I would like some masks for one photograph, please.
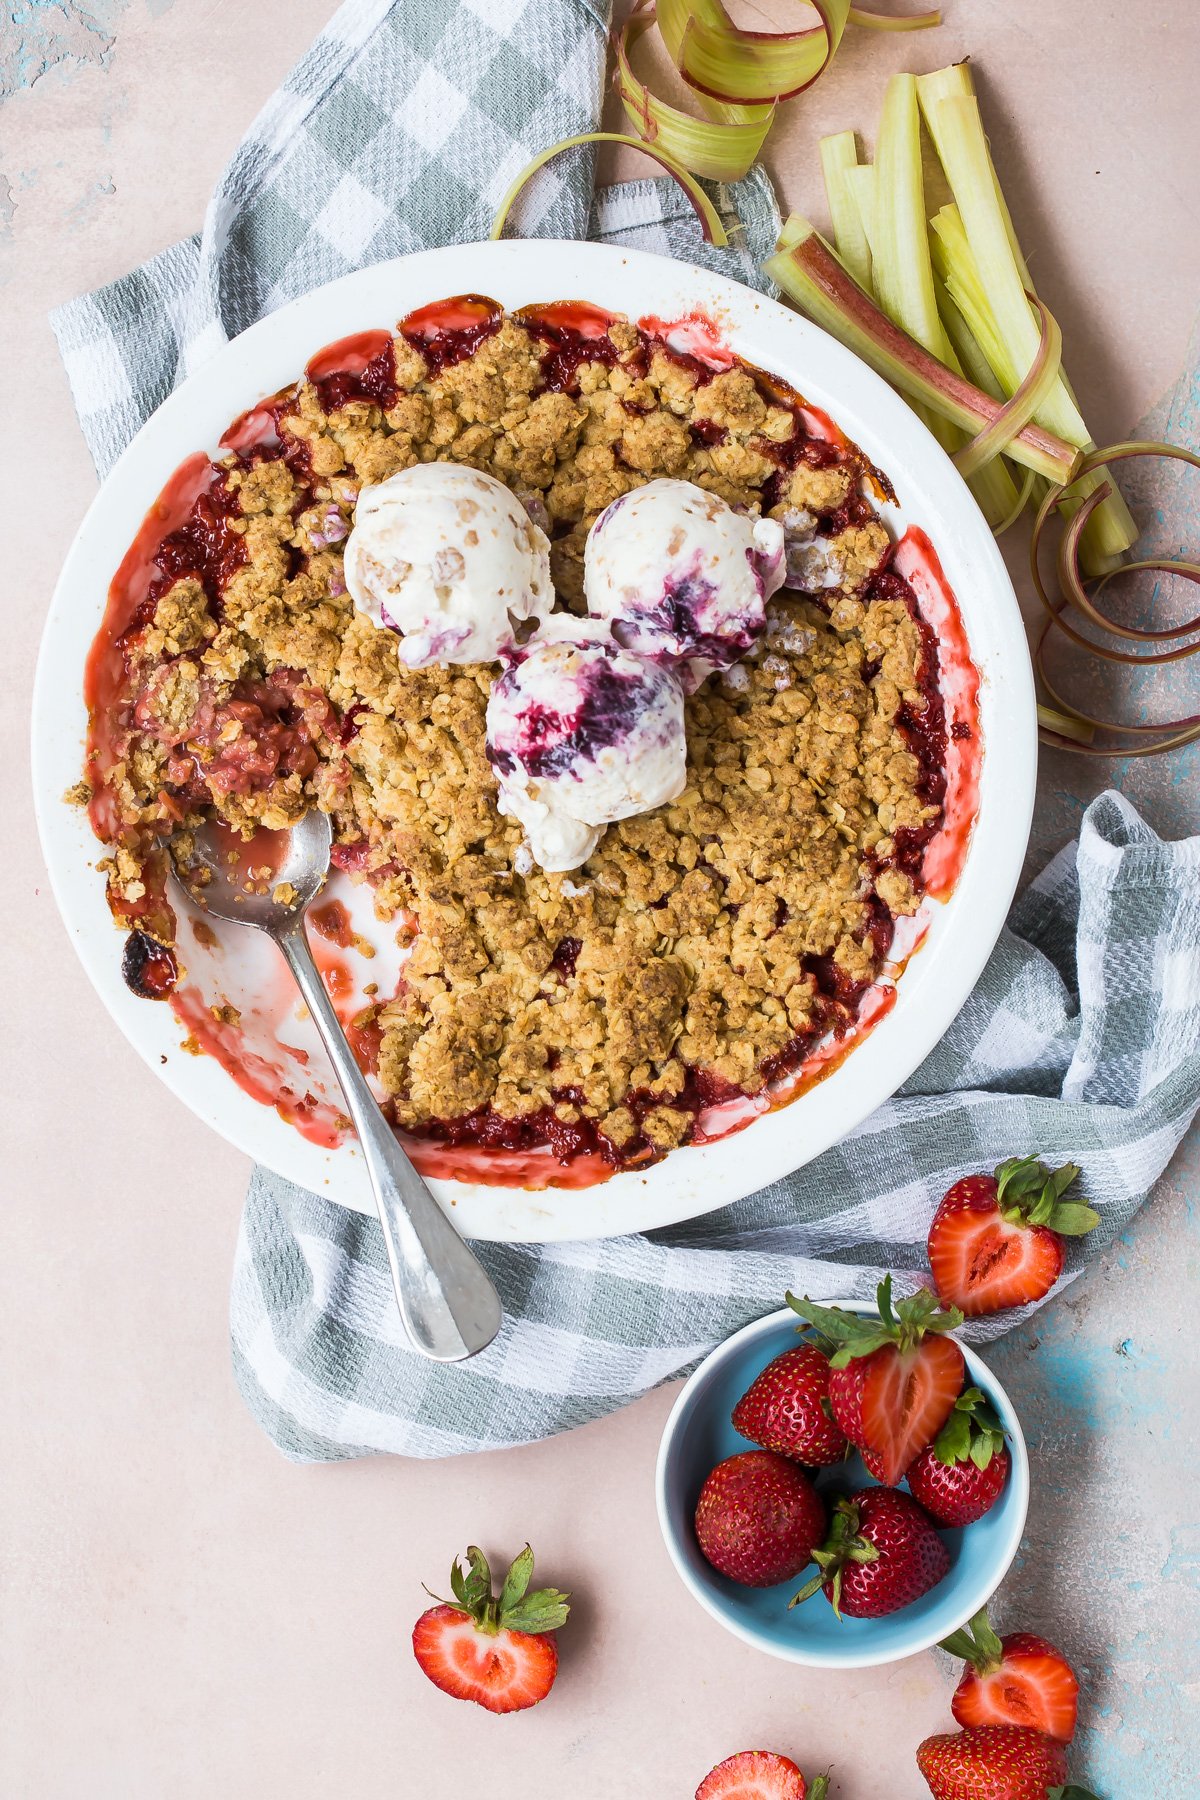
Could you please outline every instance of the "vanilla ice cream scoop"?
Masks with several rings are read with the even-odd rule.
[[[554,603],[547,537],[505,485],[488,474],[460,464],[432,462],[415,465],[361,492],[345,551],[344,580],[355,605],[374,622],[399,634],[398,657],[406,667],[489,662],[514,643],[522,625],[548,615]]]
[[[677,671],[691,692],[714,669],[729,667],[750,649],[765,627],[765,600],[781,586],[785,575],[784,530],[777,521],[738,513],[718,496],[685,481],[659,478],[613,501],[596,519],[586,540],[584,586],[589,615],[609,621],[618,642]]]
[[[682,686],[671,672],[620,647],[604,626],[563,617],[516,654],[492,689],[487,708],[487,753],[500,787],[499,809],[522,824],[531,855],[547,871],[575,870],[594,851],[608,823],[646,812],[677,797],[685,786],[686,745]]]

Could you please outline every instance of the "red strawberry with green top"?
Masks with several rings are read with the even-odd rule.
[[[490,1569],[481,1549],[470,1546],[465,1572],[456,1558],[449,1576],[454,1602],[441,1602],[421,1615],[413,1631],[413,1651],[422,1670],[436,1686],[456,1699],[472,1701],[496,1713],[510,1712],[534,1706],[548,1694],[557,1673],[556,1629],[568,1618],[568,1597],[554,1588],[528,1592],[535,1561],[528,1544],[507,1572],[499,1599],[493,1596]]]
[[[741,1435],[775,1453],[813,1468],[831,1465],[843,1460],[849,1451],[846,1437],[833,1420],[829,1396],[829,1358],[816,1344],[803,1343],[776,1357],[760,1374],[739,1401],[732,1414],[732,1425]]]
[[[1025,1632],[998,1637],[991,1627],[985,1607],[964,1628],[942,1642],[942,1648],[965,1659],[966,1666],[951,1703],[954,1716],[961,1726],[1009,1725],[1028,1728],[1065,1743],[1072,1741],[1076,1726],[1079,1684],[1074,1672],[1060,1651],[1045,1639]]]
[[[871,1472],[887,1486],[900,1481],[918,1454],[940,1433],[962,1389],[966,1367],[961,1348],[944,1334],[963,1322],[958,1310],[939,1311],[934,1295],[926,1288],[892,1306],[890,1275],[877,1289],[879,1317],[865,1317],[786,1295],[789,1305],[835,1347],[830,1362],[829,1397],[836,1424],[863,1453]]]
[[[1099,1214],[1083,1203],[1062,1198],[1081,1172],[1072,1164],[1052,1172],[1035,1157],[1008,1159],[991,1175],[966,1176],[951,1187],[935,1212],[928,1238],[928,1256],[935,1286],[942,1301],[969,1316],[979,1316],[1042,1299],[1051,1289],[1064,1268],[1064,1238],[1086,1234],[1099,1223]]]
[[[700,1549],[711,1565],[730,1579],[750,1587],[768,1587],[793,1578],[808,1563],[826,1528],[826,1508],[809,1479],[796,1465],[775,1454],[761,1450],[734,1455],[717,1465],[705,1480],[697,1504],[694,1523]]]
[[[1080,1788],[1067,1785],[1066,1752],[1060,1743],[1035,1731],[1008,1726],[982,1726],[957,1733],[929,1737],[917,1749],[917,1764],[935,1800],[1096,1800]]]
[[[936,1522],[946,1527],[962,1527],[974,1522],[991,1509],[1003,1490],[1010,1470],[1010,1459],[999,1419],[979,1388],[971,1387],[963,1391],[936,1440],[918,1455],[907,1474],[909,1490]]]
[[[718,1765],[705,1777],[697,1791],[695,1800],[824,1800],[828,1790],[828,1776],[818,1776],[809,1785],[796,1764],[786,1757],[763,1751],[744,1751],[728,1758]]]
[[[881,1617],[914,1602],[936,1585],[950,1570],[950,1556],[928,1517],[910,1495],[892,1487],[870,1487],[836,1502],[830,1533],[823,1547],[813,1553],[820,1572],[793,1597],[792,1606],[823,1589],[838,1615],[866,1618]]]

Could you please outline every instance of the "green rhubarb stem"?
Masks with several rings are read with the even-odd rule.
[[[982,309],[993,316],[994,335],[986,330],[980,317],[973,317],[949,278],[947,284],[991,361],[996,337],[1000,338],[1005,355],[1002,365],[992,364],[1008,393],[1014,392],[1037,358],[1041,335],[1030,300],[1029,270],[1020,252],[984,134],[978,103],[965,65],[956,65],[956,72],[942,70],[917,80],[921,108],[954,197],[973,262]],[[1109,498],[1090,515],[1085,546],[1086,566],[1097,571],[1109,567],[1137,538],[1137,528],[1113,482]],[[1060,372],[1036,410],[1036,422],[1081,450],[1091,448],[1093,443],[1067,380]]]
[[[833,251],[808,222],[793,215],[784,234],[789,248],[780,250],[764,264],[765,271],[804,313],[854,351],[905,394],[924,403],[967,432],[974,433],[993,421],[1001,409],[995,399],[946,367],[888,319],[841,265]],[[1007,445],[1007,456],[1054,482],[1069,483],[1079,457],[1074,447],[1037,425],[1028,425]]]
[[[841,260],[856,282],[866,290],[871,285],[871,256],[866,233],[858,207],[846,180],[847,172],[859,167],[856,139],[854,131],[844,131],[821,138],[819,148],[836,250]]]
[[[921,151],[921,127],[916,82],[912,75],[896,74],[887,84],[877,140],[872,211],[872,269],[876,298],[885,313],[941,363],[958,375],[963,373],[939,315],[929,248]],[[990,525],[996,527],[1013,515],[1018,493],[1006,469],[997,460],[992,467],[982,457],[976,469],[962,470]],[[947,420],[934,421],[925,417],[947,452],[956,457],[964,450],[964,434]]]

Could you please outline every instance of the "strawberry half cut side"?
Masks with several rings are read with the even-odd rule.
[[[421,1615],[413,1630],[413,1653],[424,1674],[443,1692],[498,1713],[522,1710],[541,1702],[554,1683],[558,1662],[555,1631],[569,1616],[568,1596],[552,1588],[529,1592],[535,1562],[528,1544],[508,1570],[499,1597],[494,1597],[490,1569],[482,1550],[469,1546],[465,1571],[457,1558],[451,1569],[452,1601],[441,1601]]]
[[[828,1790],[828,1776],[821,1775],[808,1785],[799,1767],[791,1760],[775,1753],[763,1751],[744,1751],[725,1759],[707,1775],[696,1792],[696,1800],[825,1800]]]
[[[964,1659],[966,1666],[951,1703],[954,1716],[961,1726],[1008,1725],[1030,1728],[1063,1743],[1071,1742],[1076,1730],[1079,1684],[1076,1676],[1063,1654],[1045,1639],[1030,1633],[996,1635],[984,1608],[970,1620],[968,1625],[942,1642],[942,1648]]]
[[[890,1274],[877,1289],[878,1317],[865,1317],[787,1294],[787,1303],[833,1347],[830,1359],[829,1397],[834,1419],[847,1438],[863,1452],[870,1469],[885,1486],[901,1480],[918,1454],[935,1439],[949,1416],[965,1382],[965,1361],[959,1345],[945,1335],[963,1322],[958,1309],[940,1310],[935,1296],[925,1287],[893,1305]]]
[[[982,1316],[1011,1307],[1029,1304],[1048,1294],[1063,1271],[1065,1238],[1084,1235],[1099,1223],[1099,1214],[1081,1202],[1064,1198],[1081,1171],[1071,1163],[1053,1172],[1035,1157],[1008,1159],[992,1173],[965,1177],[948,1189],[931,1222],[927,1247],[933,1282],[943,1302],[959,1307],[967,1316]]]

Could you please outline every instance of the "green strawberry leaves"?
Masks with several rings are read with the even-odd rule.
[[[829,1773],[816,1775],[808,1786],[808,1800],[827,1800],[829,1788]]]
[[[498,1601],[494,1596],[489,1564],[482,1550],[472,1544],[466,1552],[467,1568],[463,1569],[460,1559],[456,1558],[451,1570],[450,1583],[454,1601],[442,1602],[471,1617],[478,1629],[493,1634],[504,1628],[535,1635],[551,1632],[566,1622],[569,1612],[569,1596],[552,1587],[529,1593],[535,1557],[527,1544],[507,1571]]]
[[[1081,1788],[1074,1784],[1069,1784],[1065,1786],[1057,1786],[1047,1791],[1047,1800],[1097,1800],[1096,1796],[1089,1791]]]
[[[460,1560],[456,1558],[451,1570],[451,1589],[460,1610],[474,1616],[492,1598],[492,1585],[489,1565],[482,1551],[476,1546],[469,1546],[467,1553],[467,1571],[463,1571]]]
[[[994,1457],[1004,1446],[1005,1436],[999,1417],[978,1387],[968,1387],[958,1398],[953,1409],[934,1442],[934,1454],[939,1461],[949,1467],[969,1461],[981,1470],[986,1469]]]
[[[504,1581],[500,1598],[501,1614],[509,1612],[523,1600],[528,1590],[534,1568],[534,1556],[528,1543],[509,1568]]]
[[[871,1542],[859,1536],[859,1512],[850,1499],[840,1498],[834,1507],[829,1534],[823,1547],[813,1552],[813,1560],[818,1564],[818,1572],[788,1602],[789,1609],[810,1598],[828,1583],[832,1584],[830,1597],[836,1618],[841,1618],[840,1606],[842,1571],[847,1562],[870,1563],[879,1560],[879,1551]]]
[[[936,1296],[925,1287],[893,1304],[891,1275],[886,1276],[877,1289],[878,1318],[863,1317],[840,1308],[817,1305],[806,1297],[798,1299],[789,1291],[785,1296],[787,1304],[834,1347],[830,1360],[833,1369],[844,1368],[853,1360],[867,1356],[890,1344],[906,1350],[915,1346],[926,1334],[953,1330],[963,1323],[963,1314],[956,1308],[941,1310]]]
[[[940,1647],[970,1664],[981,1674],[989,1674],[999,1668],[1003,1659],[1003,1647],[1000,1639],[991,1626],[986,1606],[970,1619],[967,1626],[958,1630],[940,1642]]]
[[[1095,1210],[1079,1201],[1066,1201],[1062,1197],[1074,1183],[1081,1171],[1077,1165],[1068,1164],[1052,1172],[1037,1158],[1009,1158],[994,1171],[997,1184],[997,1204],[1003,1216],[1011,1223],[1047,1227],[1066,1237],[1083,1236],[1101,1221]]]

